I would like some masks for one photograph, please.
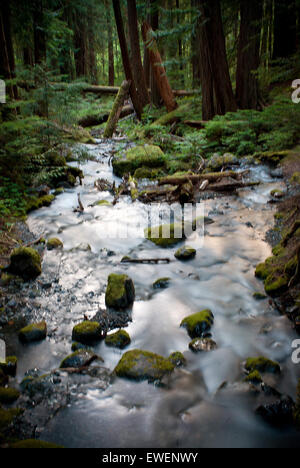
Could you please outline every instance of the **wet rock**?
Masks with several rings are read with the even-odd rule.
[[[114,372],[118,377],[127,378],[132,380],[141,381],[146,380],[150,382],[160,381],[165,376],[172,373],[174,370],[174,364],[172,364],[170,360],[156,354],[149,352],[138,350],[133,350],[124,354],[121,359]]]
[[[193,259],[196,257],[196,250],[188,246],[186,246],[177,250],[177,251],[175,254],[175,258],[177,258],[179,260],[185,261]]]
[[[10,448],[15,449],[60,449],[64,448],[64,447],[50,443],[39,440],[33,439],[26,439],[28,440],[23,440],[12,444],[11,443]]]
[[[0,403],[3,404],[11,404],[15,402],[19,397],[20,396],[20,392],[17,390],[13,388],[8,388],[0,387]]]
[[[102,326],[97,322],[84,321],[73,328],[72,337],[73,341],[76,341],[80,343],[89,345],[90,344],[97,343],[103,339]]]
[[[194,352],[194,353],[205,352],[209,352],[217,349],[217,344],[210,338],[205,338],[199,339],[201,338],[195,338],[189,345],[190,350]]]
[[[187,362],[185,357],[182,353],[178,352],[174,352],[168,357],[169,361],[177,368],[186,366]]]
[[[270,171],[270,175],[274,178],[282,179],[284,175],[283,174],[283,169],[281,168],[276,168],[278,169],[274,169]]]
[[[128,333],[124,330],[119,330],[119,331],[113,334],[108,335],[105,340],[105,344],[109,347],[112,347],[122,349],[126,348],[131,343],[131,339]]]
[[[153,243],[158,246],[164,248],[170,247],[177,244],[181,242],[185,239],[185,235],[182,231],[182,226],[179,222],[175,224],[168,224],[155,227],[149,228],[145,230],[145,237]]]
[[[45,374],[37,377],[31,376],[26,376],[22,381],[20,385],[21,390],[26,393],[31,397],[37,398],[37,394],[41,399],[46,397],[49,394],[53,392],[53,374]]]
[[[0,432],[4,431],[11,424],[16,420],[16,418],[22,414],[23,410],[22,410],[18,408],[13,408],[6,410],[0,407]]]
[[[105,297],[106,307],[118,310],[125,309],[131,306],[135,299],[135,290],[134,285],[132,279],[125,275],[111,274],[108,279],[108,284]]]
[[[92,362],[98,359],[99,359],[103,361],[102,358],[98,357],[95,353],[89,350],[85,349],[85,350],[81,349],[66,357],[62,362],[60,366],[61,369],[72,368],[80,368],[89,366]]]
[[[10,266],[8,268],[8,272],[13,274],[19,276],[25,280],[33,280],[37,278],[42,273],[41,264],[41,258],[38,252],[31,248],[27,248],[21,247],[14,250],[11,256],[10,262]]]
[[[293,400],[288,396],[282,396],[281,399],[272,404],[262,405],[256,409],[256,414],[260,416],[267,422],[272,425],[276,426],[280,426],[293,424],[293,416],[295,408],[295,404]]]
[[[63,248],[63,244],[61,240],[57,238],[50,238],[47,243],[47,247],[48,251],[57,250],[57,249],[61,249]]]
[[[181,322],[181,327],[186,328],[190,337],[193,339],[202,337],[204,333],[209,332],[214,322],[214,317],[211,311],[207,309],[187,317]]]
[[[251,373],[255,371],[257,371],[261,373],[266,373],[279,374],[281,373],[281,369],[279,364],[264,357],[259,357],[257,358],[248,358],[246,362],[245,368],[247,372]]]
[[[5,375],[13,377],[16,375],[17,365],[17,357],[13,356],[10,356],[6,358],[6,362],[4,363],[0,363],[0,369],[2,370]]]
[[[274,198],[278,199],[282,199],[285,195],[285,193],[283,191],[279,190],[272,190],[270,195]]]
[[[261,301],[267,299],[267,296],[261,293],[257,292],[255,293],[253,293],[253,298],[258,301]]]
[[[157,280],[153,283],[153,289],[167,289],[169,287],[171,279],[169,278],[161,278]]]
[[[73,342],[71,348],[73,352],[75,352],[79,350],[84,350],[89,349],[88,345],[82,344],[83,343]]]
[[[32,324],[24,328],[19,331],[19,338],[21,342],[26,343],[36,342],[41,341],[45,339],[47,335],[47,326],[46,322],[43,321],[43,322]]]

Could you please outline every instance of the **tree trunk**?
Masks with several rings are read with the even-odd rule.
[[[131,50],[132,66],[134,78],[137,89],[137,91],[143,107],[150,103],[150,98],[147,86],[143,67],[141,57],[139,37],[138,22],[136,6],[136,0],[127,0],[128,14],[129,31]]]
[[[262,0],[241,0],[241,19],[238,52],[237,72],[236,79],[236,97],[238,106],[242,109],[259,109],[259,103],[260,99],[258,79],[256,75],[260,62],[260,39],[262,22],[263,6]]]
[[[142,31],[143,39],[148,50],[151,65],[154,72],[155,79],[160,92],[161,97],[164,102],[168,112],[171,112],[177,108],[177,104],[175,100],[173,92],[168,80],[157,45],[156,41],[153,36],[153,32],[151,26],[145,21],[142,26]]]
[[[201,20],[197,12],[197,17],[195,26],[192,34],[191,43],[192,63],[193,85],[194,89],[200,88],[201,84],[201,71],[200,62],[199,58],[201,53],[200,46],[201,22]],[[197,5],[197,0],[191,0],[191,6],[193,10]]]
[[[128,50],[121,11],[120,2],[119,0],[113,0],[113,4],[114,12],[119,39],[122,57],[123,65],[125,73],[126,79],[131,83],[130,88],[130,94],[132,101],[134,107],[139,121],[141,118],[143,108],[138,96],[131,67]]]
[[[292,55],[296,52],[297,44],[297,9],[295,0],[275,0],[274,39],[274,46],[273,59],[286,58]]]
[[[151,98],[151,102],[156,106],[161,106],[161,98],[160,94],[155,78],[154,70],[151,66],[149,54],[147,47],[146,46],[146,51],[147,51],[150,69],[150,80]],[[149,20],[153,31],[157,31],[159,27],[159,19],[158,0],[150,0],[150,6],[151,8]]]
[[[109,68],[109,73],[108,82],[109,86],[114,86],[115,80],[114,56],[114,51],[113,36],[111,20],[110,11],[110,4],[108,3],[106,4],[107,8],[107,17],[108,37],[108,48]]]
[[[75,18],[74,45],[75,49],[75,55],[74,53],[75,60],[76,74],[77,78],[84,77],[88,77],[88,71],[87,66],[88,62],[87,55],[87,35],[86,26],[84,21],[76,11]]]
[[[208,120],[212,118],[217,114],[223,115],[228,112],[235,112],[237,107],[233,92],[228,65],[226,50],[225,38],[221,13],[220,0],[196,0],[201,13],[201,20],[200,45],[201,53],[200,57],[201,67],[201,77],[203,100],[203,119]]]
[[[11,80],[15,78],[15,62],[14,53],[11,30],[11,14],[9,4],[6,2],[2,2],[0,9],[0,38],[1,42],[0,55],[0,78],[3,78],[5,80]],[[18,91],[16,85],[9,84],[7,87],[7,91],[11,99],[18,99]]]
[[[34,3],[33,15],[34,37],[34,58],[35,64],[42,64],[46,59],[46,35],[45,30],[44,17],[43,0],[35,0]]]
[[[124,81],[121,86],[119,92],[117,96],[110,115],[108,120],[104,134],[104,138],[112,138],[116,128],[119,119],[123,108],[124,102],[128,95],[131,84],[131,82],[129,81]]]

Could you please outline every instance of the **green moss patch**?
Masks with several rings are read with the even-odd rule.
[[[143,167],[148,169],[163,168],[165,164],[166,159],[164,154],[160,147],[152,145],[145,145],[143,146],[139,146],[132,148],[125,152],[115,157],[113,161],[113,168],[114,172],[117,176],[122,177],[126,174],[134,174],[136,170]]]
[[[181,367],[183,367],[187,365],[187,362],[185,356],[180,352],[175,352],[171,354],[168,359],[172,364],[173,365],[178,368]]]
[[[214,322],[214,317],[211,311],[207,309],[187,317],[182,321],[180,326],[187,329],[189,336],[193,339],[202,337],[203,333],[209,332]]]
[[[108,278],[108,285],[106,291],[105,301],[107,307],[118,310],[126,309],[132,305],[135,299],[135,290],[133,282],[127,275],[111,274]]]
[[[8,356],[10,357],[6,357],[6,362],[4,363],[0,363],[0,368],[5,375],[13,377],[16,375],[17,365],[17,357],[13,356]]]
[[[253,385],[259,384],[263,382],[261,375],[256,369],[255,371],[251,372],[244,380],[245,382],[255,384]]]
[[[63,248],[63,244],[61,240],[57,238],[52,238],[48,240],[47,245],[47,249],[50,251],[54,250],[61,249]]]
[[[28,325],[19,331],[19,338],[21,342],[26,343],[36,342],[41,341],[45,339],[47,335],[47,326],[46,322],[42,322]]]
[[[179,260],[183,261],[187,261],[195,258],[197,253],[196,250],[191,247],[186,246],[177,250],[176,254],[175,252],[175,257]]]
[[[160,289],[167,289],[169,287],[171,280],[170,278],[160,278],[154,282],[153,285],[153,289],[157,290]]]
[[[60,368],[64,369],[71,368],[83,368],[88,366],[94,361],[98,359],[104,361],[93,352],[89,350],[85,349],[81,349],[77,351],[76,351],[70,355],[65,358],[61,363]]]
[[[0,403],[3,404],[11,404],[15,402],[19,397],[20,396],[20,392],[17,390],[13,388],[6,388],[0,387]]]
[[[72,337],[73,341],[76,341],[80,343],[89,345],[101,341],[103,338],[102,328],[98,322],[85,321],[73,327]]]
[[[130,345],[131,341],[131,339],[128,333],[124,330],[119,330],[119,331],[113,334],[108,335],[105,340],[105,344],[109,347],[115,347],[113,348],[123,349]]]
[[[121,359],[114,372],[119,377],[139,381],[146,380],[150,382],[161,381],[163,377],[172,373],[175,367],[170,360],[151,352],[137,350],[133,350],[124,354]]]
[[[260,372],[261,373],[266,373],[279,374],[281,373],[281,369],[279,364],[278,363],[268,359],[264,357],[259,357],[255,358],[248,358],[246,362],[245,368],[250,374],[256,371]]]
[[[145,230],[145,237],[153,243],[158,246],[164,248],[171,247],[181,242],[185,239],[185,235],[183,231],[182,226],[179,222],[175,224],[165,225],[149,228]]]
[[[41,264],[41,258],[38,252],[31,248],[21,247],[14,250],[11,256],[10,261],[10,265],[8,271],[13,274],[21,277],[25,280],[30,280],[35,279],[42,273]]]

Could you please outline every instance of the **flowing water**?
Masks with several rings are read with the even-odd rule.
[[[255,266],[271,254],[271,248],[264,240],[267,231],[273,222],[273,205],[268,204],[270,190],[283,187],[281,183],[271,177],[267,167],[251,168],[251,179],[262,181],[258,188],[240,191],[239,195],[205,201],[204,211],[215,223],[206,226],[204,242],[196,234],[187,243],[197,248],[197,257],[186,264],[174,259],[175,249],[160,249],[138,235],[125,239],[110,239],[105,235],[112,225],[120,227],[129,220],[146,227],[148,222],[147,207],[139,202],[132,203],[129,197],[122,197],[116,206],[87,207],[100,199],[112,201],[110,193],[100,193],[94,187],[94,181],[100,177],[117,182],[107,161],[116,142],[105,143],[98,141],[97,145],[85,146],[97,160],[87,162],[83,167],[85,175],[84,185],[65,192],[50,207],[34,212],[28,220],[29,227],[37,234],[61,238],[65,250],[46,252],[43,265],[42,290],[31,284],[24,292],[35,306],[30,313],[31,320],[46,319],[50,333],[47,341],[27,347],[14,343],[19,359],[17,380],[21,381],[27,369],[37,368],[44,372],[57,368],[64,357],[70,353],[72,328],[86,316],[91,319],[99,310],[105,308],[105,292],[108,274],[122,271],[133,279],[136,289],[136,299],[127,330],[133,340],[129,349],[143,349],[166,356],[175,351],[183,351],[189,364],[184,370],[176,371],[168,389],[116,378],[105,390],[89,386],[55,416],[39,433],[41,439],[72,447],[259,447],[299,446],[299,435],[289,429],[274,429],[253,413],[262,398],[245,390],[243,383],[243,363],[247,357],[263,355],[280,362],[284,370],[281,377],[270,381],[280,392],[288,394],[294,398],[300,369],[291,362],[292,342],[297,336],[287,318],[282,316],[266,300],[258,302],[253,297],[253,292],[263,292],[263,285],[254,276]],[[189,337],[180,324],[183,317],[209,307],[214,313],[213,339],[218,343],[218,350],[209,353],[194,354],[188,350]],[[94,349],[105,361],[104,366],[113,370],[122,355],[121,351],[107,348],[103,342]],[[124,255],[146,258],[171,257],[170,264],[149,265],[119,264]],[[155,292],[152,285],[156,279],[168,276],[172,280],[168,289]],[[73,213],[73,208],[77,206],[77,192],[86,208],[84,214]],[[228,385],[223,391],[217,390],[226,381]]]

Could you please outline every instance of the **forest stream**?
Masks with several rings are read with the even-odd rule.
[[[280,363],[283,370],[281,376],[267,375],[267,383],[283,394],[288,393],[294,400],[300,369],[291,361],[292,341],[298,338],[288,319],[277,312],[268,298],[257,302],[253,295],[256,291],[263,293],[263,285],[254,275],[256,265],[270,256],[271,248],[265,239],[267,231],[274,222],[274,205],[268,203],[271,190],[282,189],[283,183],[272,176],[269,167],[260,165],[250,168],[252,180],[262,182],[256,187],[242,190],[236,195],[203,201],[205,213],[214,223],[206,225],[204,243],[196,233],[186,242],[197,250],[197,257],[187,263],[174,259],[175,248],[163,249],[142,238],[109,239],[105,236],[110,224],[125,223],[124,213],[147,228],[147,206],[124,195],[115,206],[91,206],[100,199],[113,202],[113,196],[107,192],[99,192],[94,186],[95,180],[101,178],[121,183],[113,174],[109,161],[117,140],[97,141],[95,145],[83,145],[94,158],[81,166],[85,175],[83,185],[64,191],[51,206],[30,213],[27,224],[36,237],[59,237],[65,246],[63,250],[46,251],[43,261],[43,272],[38,281],[24,284],[11,295],[11,306],[15,314],[15,326],[4,326],[4,335],[8,345],[8,352],[18,357],[16,384],[22,382],[24,375],[36,377],[51,373],[31,401],[21,395],[21,406],[27,408],[24,417],[39,439],[69,447],[159,447],[163,448],[208,447],[298,447],[299,435],[296,430],[282,427],[277,429],[268,424],[255,413],[256,407],[270,400],[244,383],[244,362],[250,356],[265,356]],[[114,272],[125,273],[134,281],[136,298],[132,311],[125,313],[123,326],[131,337],[131,345],[125,350],[138,349],[151,351],[166,357],[176,350],[184,353],[188,366],[176,370],[165,387],[110,377],[124,351],[107,347],[103,341],[93,349],[105,362],[94,362],[86,373],[70,375],[58,369],[62,360],[71,353],[72,328],[85,318],[93,319],[105,309],[105,293],[108,275]],[[218,348],[208,353],[193,354],[189,349],[189,337],[180,324],[184,317],[206,308],[212,309],[215,319],[212,336]],[[47,341],[23,346],[18,340],[14,331],[24,323],[46,320],[48,328]],[[139,258],[171,258],[170,264],[122,264],[121,259],[127,255]],[[153,283],[159,278],[171,278],[168,289],[154,290]],[[85,213],[74,213],[79,192]],[[116,320],[122,320],[120,313]]]

